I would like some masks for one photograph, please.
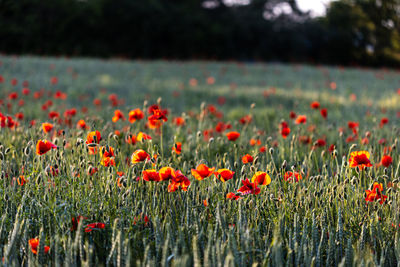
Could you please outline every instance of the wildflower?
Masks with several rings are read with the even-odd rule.
[[[151,136],[146,134],[142,132],[139,132],[136,138],[137,141],[141,142],[145,140],[150,140],[152,139]]]
[[[324,108],[320,110],[320,113],[323,118],[326,119],[328,115],[328,112],[326,108]]]
[[[123,114],[121,110],[118,109],[114,111],[114,117],[113,115],[112,120],[114,123],[121,119],[124,120],[125,120],[125,116]]]
[[[150,155],[148,153],[141,149],[139,149],[132,153],[131,160],[132,164],[135,164],[144,161],[148,159],[150,159]]]
[[[192,169],[191,172],[191,173],[195,179],[200,180],[202,180],[210,176],[214,173],[215,168],[210,168],[206,165],[205,164],[201,164],[197,166],[196,169]]]
[[[381,160],[381,165],[386,166],[384,167],[389,167],[392,163],[393,161],[391,156],[389,155],[384,155]]]
[[[172,148],[172,151],[176,151],[174,152],[178,155],[180,154],[182,150],[182,146],[181,142],[176,142]]]
[[[36,145],[36,154],[38,155],[42,155],[48,152],[49,150],[57,148],[57,146],[50,142],[46,140],[38,140],[37,144]]]
[[[300,173],[296,172],[295,172],[290,171],[286,172],[284,176],[284,180],[290,182],[288,183],[293,182],[297,182],[302,179],[302,177]]]
[[[190,184],[190,182],[188,178],[181,173],[181,171],[177,170],[173,173],[173,175],[168,186],[168,192],[173,192],[181,188],[181,190],[186,191],[187,191],[187,189]]]
[[[220,169],[215,172],[214,171],[215,176],[221,180],[222,182],[226,182],[228,180],[232,179],[235,172],[231,171],[228,169]]]
[[[252,146],[259,145],[257,146],[261,145],[261,140],[257,139],[257,140],[252,138],[252,140],[251,138],[249,142],[251,147]]]
[[[142,110],[138,109],[133,109],[135,110],[131,110],[128,115],[129,119],[130,124],[131,123],[133,123],[137,120],[140,120],[144,118],[144,112],[143,114]]]
[[[385,118],[382,118],[380,122],[380,126],[381,128],[386,124],[389,122],[388,118],[384,117]]]
[[[251,181],[257,185],[263,185],[261,186],[268,185],[271,183],[271,179],[269,175],[265,172],[264,172],[259,171],[255,173],[252,178]]]
[[[241,198],[240,196],[235,194],[236,193],[231,192],[227,194],[226,197],[227,199],[236,200],[240,199]]]
[[[383,204],[387,198],[387,196],[382,194],[383,189],[383,185],[379,183],[375,182],[373,185],[373,189],[371,190],[366,190],[366,196],[365,200],[368,202],[372,202],[378,200],[380,200],[380,204]]]
[[[115,166],[114,151],[114,150],[112,147],[108,146],[103,146],[100,151],[101,155],[101,165],[106,166],[104,167]]]
[[[159,177],[161,181],[164,181],[172,179],[173,175],[175,171],[172,167],[164,167],[159,170]]]
[[[185,121],[183,117],[177,117],[173,119],[173,123],[177,126],[181,126],[185,125]]]
[[[29,240],[29,244],[32,252],[33,254],[37,255],[38,251],[39,241],[39,239],[35,238],[33,238]],[[47,254],[50,249],[50,247],[48,246],[44,246],[44,253]]]
[[[49,118],[52,119],[59,118],[60,117],[59,113],[55,111],[52,111],[48,113]]]
[[[90,223],[92,224],[88,224],[85,229],[85,232],[90,232],[94,230],[100,229],[104,229],[105,228],[105,224],[103,223]]]
[[[291,111],[289,115],[290,119],[295,119],[297,116],[295,112]]]
[[[250,179],[244,179],[246,180],[242,180],[242,182],[243,186],[238,189],[237,192],[238,192],[242,195],[254,194],[255,195],[259,194],[261,190],[258,188],[256,183],[252,183],[248,180]]]
[[[81,220],[85,220],[88,218],[81,216],[75,216],[77,217],[73,217],[71,220],[72,226],[70,230],[72,231],[76,231],[78,228],[78,226]]]
[[[371,167],[372,165],[369,159],[370,157],[370,155],[368,151],[353,151],[350,155],[349,162],[349,166],[352,168],[358,167],[362,169],[365,167]]]
[[[226,135],[229,141],[233,141],[237,140],[240,136],[240,133],[233,131],[232,132],[228,132]]]
[[[87,136],[86,143],[87,145],[92,144],[99,144],[101,139],[101,135],[99,131],[91,131],[93,132],[89,132]],[[89,154],[93,155],[96,154],[97,154],[97,146],[89,146]]]
[[[143,176],[143,180],[148,181],[160,181],[160,177],[159,173],[155,170],[154,169],[150,169],[148,170],[144,170],[142,174]]]
[[[287,124],[284,122],[283,121],[280,125],[280,129],[281,129],[280,131],[283,138],[286,139],[288,135],[289,135],[291,131]]]
[[[26,182],[27,184],[27,181],[23,175],[20,175],[18,179],[17,178],[17,183],[21,186],[23,186]]]
[[[320,107],[320,103],[317,101],[315,101],[311,103],[310,106],[312,109],[319,109]]]
[[[252,116],[250,115],[246,115],[240,119],[239,120],[240,123],[243,124],[248,124],[252,122]]]
[[[49,123],[42,123],[42,128],[44,133],[49,133],[53,128],[54,127],[53,124]]]
[[[158,109],[159,108],[155,108],[153,109],[152,110],[152,115],[147,119],[150,121],[164,121],[164,122],[168,121],[167,116],[166,118],[166,113],[168,113],[164,110]]]
[[[245,164],[253,162],[253,157],[251,155],[247,154],[243,156],[242,159],[243,164]]]
[[[304,115],[298,115],[295,121],[296,124],[305,124],[307,120],[307,117]]]
[[[85,129],[89,128],[84,120],[82,120],[82,119],[78,121],[77,124],[77,128],[80,129]]]

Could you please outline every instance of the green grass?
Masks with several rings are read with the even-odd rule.
[[[217,63],[207,62],[122,61],[0,56],[0,74],[5,80],[0,84],[1,114],[14,116],[20,111],[25,115],[16,128],[0,128],[1,197],[0,252],[4,265],[99,266],[181,266],[185,265],[226,266],[336,266],[340,265],[395,266],[400,262],[398,202],[400,198],[398,189],[400,162],[398,145],[400,100],[398,72],[393,70],[350,69],[334,67],[297,65]],[[166,166],[179,170],[192,182],[187,191],[168,192],[168,181],[150,182],[142,180],[143,169],[159,169]],[[99,130],[102,137],[101,146],[109,145],[115,149],[115,167],[105,167],[100,164],[100,156],[89,155],[85,142],[88,131]],[[272,179],[271,184],[262,187],[259,195],[246,195],[237,201],[226,199],[227,193],[237,191],[245,178],[251,178],[256,171],[266,171]],[[169,110],[168,121],[163,126],[162,135],[146,127],[147,107],[158,102]],[[235,172],[234,178],[224,183],[212,176],[198,182],[191,174],[191,170],[201,163],[217,169],[227,168]],[[373,166],[362,171],[347,166],[351,151],[369,150]],[[128,111],[140,107],[146,114],[145,119],[132,124],[127,121],[111,122],[115,109],[120,109],[128,118]],[[387,200],[384,204],[365,201],[365,192],[375,182],[382,183]],[[136,149],[145,149],[151,156],[158,154],[157,161],[132,165],[125,162]],[[71,120],[72,126],[48,119],[48,111],[58,111],[62,115],[68,108],[77,108],[77,113]],[[35,154],[36,141],[47,138],[59,147],[41,156]],[[215,132],[212,140],[205,140],[203,132],[216,126],[219,121],[230,123],[232,128],[222,134]],[[154,139],[133,145],[124,142],[128,134],[137,135],[141,130]],[[308,116],[306,125],[297,125],[289,117],[290,110]],[[283,179],[285,172],[294,170],[304,177],[297,183],[289,183]],[[353,134],[347,125],[348,121],[359,121],[358,137],[349,143],[345,139]],[[225,115],[219,119],[212,115],[199,116],[210,103]],[[318,111],[310,108],[311,101],[319,101],[322,108],[328,108],[328,119],[323,119]],[[292,133],[285,139],[280,135],[279,125],[282,120],[287,121]],[[385,148],[394,161],[388,168],[379,165]],[[113,92],[126,103],[117,107],[111,107],[108,97]],[[36,237],[41,239],[37,255],[32,254],[28,241]],[[76,231],[71,231],[71,219],[80,215],[86,217]],[[232,130],[239,131],[241,135],[236,142],[229,142],[224,134]],[[41,128],[41,122],[52,122],[55,126],[53,133],[44,134]],[[105,228],[85,232],[86,225],[96,222],[105,223]],[[8,94],[17,91],[26,104],[19,106],[17,100],[8,100]],[[75,125],[80,118],[85,120],[91,130],[78,130]],[[187,125],[179,127],[173,124],[173,117],[184,116]],[[30,96],[21,95],[22,81],[29,81]],[[249,125],[241,125],[238,120],[249,113],[254,119]],[[178,156],[170,150],[176,142],[182,142],[182,153]],[[53,95],[58,89],[68,94],[67,100],[54,99]],[[250,164],[242,164],[241,156],[251,154],[256,160]],[[326,146],[311,148],[317,139],[326,139]],[[302,144],[298,139],[306,135],[312,139],[311,144]],[[46,93],[39,99],[34,99],[33,92],[42,89]],[[50,98],[54,104],[45,111],[40,108]],[[261,140],[261,146],[249,146],[250,138]],[[58,167],[58,176],[49,175],[49,166]],[[15,180],[22,175],[28,181],[22,186]],[[90,177],[86,172],[96,166],[99,171]],[[117,170],[125,173],[118,187]],[[380,120],[387,116],[389,123],[380,128]],[[102,101],[101,107],[95,107],[92,101],[97,98]],[[50,85],[51,76],[59,78],[56,85]],[[206,81],[210,76],[215,78],[215,84],[209,85]],[[197,79],[198,86],[190,86],[191,78]],[[10,84],[13,77],[19,81],[17,87]],[[335,144],[335,152],[327,151],[331,144]],[[336,91],[330,88],[331,81],[337,84]],[[44,245],[50,246],[49,253],[44,253]],[[222,96],[226,102],[222,105],[217,103]],[[366,135],[370,143],[361,143]],[[115,136],[115,130],[120,130],[121,136]],[[259,150],[262,145],[267,149],[264,153]],[[385,144],[379,143],[382,138],[387,139]],[[80,110],[87,106],[87,114]]]

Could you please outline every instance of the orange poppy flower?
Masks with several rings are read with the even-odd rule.
[[[242,159],[243,164],[245,164],[253,162],[253,160],[254,160],[252,156],[248,154],[247,154],[243,156]]]
[[[392,163],[393,161],[391,156],[389,155],[384,155],[381,160],[381,165],[386,166],[384,167],[389,167]]]
[[[261,140],[257,139],[259,140],[254,139],[250,139],[249,144],[250,142],[250,146],[254,146],[257,145],[257,146],[261,145]]]
[[[196,169],[192,169],[191,172],[191,173],[195,179],[200,180],[202,180],[210,176],[214,173],[215,168],[210,168],[206,165],[205,164],[201,164],[197,166]]]
[[[226,197],[227,199],[236,200],[240,199],[241,198],[240,196],[235,194],[236,193],[231,192],[227,194]]]
[[[177,126],[181,126],[185,125],[185,121],[183,117],[176,117],[175,119],[174,117],[173,123]]]
[[[130,123],[134,123],[136,120],[140,120],[144,118],[144,113],[139,108],[137,109],[131,110],[128,115],[129,117],[129,121]]]
[[[86,129],[89,127],[87,126],[85,121],[81,119],[81,121],[80,119],[77,123],[77,128],[80,129]]]
[[[139,132],[136,138],[137,141],[141,142],[145,140],[150,140],[152,139],[151,136],[146,134],[142,132]]]
[[[349,162],[349,166],[352,168],[358,167],[361,169],[363,169],[365,167],[371,167],[372,165],[369,159],[370,157],[370,155],[368,151],[353,151],[350,155]]]
[[[17,180],[18,184],[21,186],[23,186],[26,182],[27,184],[27,181],[23,175],[20,175],[18,179]]]
[[[167,116],[166,118],[166,113],[168,113],[164,110],[162,110],[158,108],[154,108],[153,110],[152,108],[152,115],[147,119],[150,121],[164,121],[164,122],[168,121]]]
[[[284,180],[290,182],[288,183],[295,182],[299,182],[297,181],[302,180],[302,177],[300,173],[296,172],[293,172],[290,171],[286,172],[284,176]]]
[[[102,163],[100,164],[106,167],[113,166],[117,165],[115,163],[115,161],[114,157],[105,157],[103,156],[100,163]]]
[[[160,175],[157,171],[153,169],[148,169],[150,170],[144,170],[142,174],[143,176],[143,180],[148,181],[160,181]]]
[[[57,146],[50,142],[46,140],[38,140],[37,144],[36,145],[36,154],[38,155],[42,155],[48,152],[49,150],[57,148]]]
[[[180,154],[182,150],[182,146],[181,142],[177,142],[177,144],[176,142],[172,148],[172,151],[176,151],[174,152],[178,155]]]
[[[168,186],[168,192],[173,192],[181,188],[182,191],[187,191],[187,189],[190,184],[191,183],[189,179],[180,172],[182,171],[177,170],[173,173],[173,177],[170,180],[170,182]]]
[[[173,175],[175,171],[172,167],[164,167],[159,170],[159,176],[161,181],[164,181],[172,179]]]
[[[240,136],[240,133],[239,133],[235,131],[231,131],[233,132],[228,132],[226,135],[229,141],[233,141],[237,140]]]
[[[243,186],[238,189],[237,192],[238,192],[242,195],[255,194],[255,195],[260,193],[260,188],[258,188],[256,183],[252,183],[248,180],[250,179],[244,179],[246,180],[242,180],[242,182]]]
[[[269,175],[265,172],[264,172],[259,171],[255,173],[252,178],[252,182],[256,184],[257,185],[269,185],[271,183],[271,179]]]
[[[85,229],[85,232],[90,232],[94,230],[100,229],[104,229],[105,228],[105,224],[103,223],[90,223],[92,224],[88,224]]]
[[[49,133],[53,128],[54,127],[53,124],[49,123],[42,123],[42,128],[44,133]]]
[[[307,119],[306,115],[298,115],[295,121],[296,124],[305,124],[307,120]]]
[[[39,239],[35,238],[33,238],[29,240],[29,244],[32,252],[33,254],[37,255],[38,251],[39,241]],[[47,254],[50,249],[50,247],[48,246],[44,246],[44,253]]]
[[[88,133],[86,141],[86,144],[99,144],[101,139],[101,135],[99,131],[93,131]],[[96,154],[97,154],[98,149],[97,146],[93,146],[95,147],[89,147],[89,154],[93,155]]]
[[[368,202],[373,202],[377,200],[380,200],[380,204],[382,204],[386,201],[387,197],[387,196],[382,194],[383,189],[383,185],[379,183],[375,182],[373,185],[373,189],[371,190],[366,190],[366,196],[365,200]]]
[[[131,160],[132,164],[135,164],[147,160],[145,159],[150,159],[150,155],[148,153],[141,149],[139,149],[132,153]]]
[[[114,123],[121,119],[124,120],[125,120],[125,118],[121,110],[118,109],[114,111],[114,115],[112,119],[112,120]]]
[[[213,173],[216,175],[217,179],[218,178],[223,182],[227,181],[228,180],[232,179],[235,172],[231,171],[228,169],[220,169]]]

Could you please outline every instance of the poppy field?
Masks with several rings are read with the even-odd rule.
[[[138,61],[3,56],[0,60],[0,135],[1,192],[0,251],[1,264],[9,266],[333,266],[397,266],[400,262],[400,206],[400,163],[398,138],[400,134],[400,76],[398,70],[228,62],[224,63],[208,62]]]

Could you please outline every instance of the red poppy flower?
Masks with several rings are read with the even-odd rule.
[[[143,176],[143,180],[148,181],[160,181],[160,177],[159,173],[155,170],[154,169],[150,169],[148,170],[144,170],[142,174]]]
[[[39,241],[39,239],[35,238],[31,239],[30,238],[29,243],[30,247],[33,254],[37,255],[38,251]],[[44,246],[44,253],[47,254],[50,249],[50,247],[48,246]]]
[[[382,184],[375,182],[373,185],[373,189],[371,190],[366,190],[366,196],[365,200],[368,202],[373,202],[377,200],[380,200],[380,204],[382,204],[386,201],[387,197],[387,196],[382,194],[383,188]]]
[[[159,176],[161,181],[164,181],[172,179],[173,175],[175,171],[172,167],[164,167],[159,170]]]
[[[305,124],[307,120],[307,119],[306,115],[298,115],[295,121],[296,124]]]
[[[253,176],[251,181],[257,185],[263,185],[261,186],[268,185],[271,183],[271,179],[269,175],[265,172],[257,171]]]
[[[384,155],[381,160],[381,164],[386,167],[389,167],[391,165],[393,161],[391,156],[389,155]]]
[[[363,169],[365,167],[371,167],[372,165],[369,159],[370,157],[370,155],[368,151],[353,151],[350,155],[349,162],[349,166],[352,168],[358,167],[361,169]]]
[[[135,110],[131,110],[128,115],[129,117],[129,121],[130,123],[134,123],[136,120],[140,120],[144,118],[144,112],[143,114],[142,110],[138,109],[133,109]]]
[[[226,197],[227,199],[236,200],[240,199],[241,198],[240,196],[235,194],[236,193],[231,192],[227,194]]]
[[[357,122],[349,121],[348,124],[348,128],[350,129],[354,129],[359,127],[359,123]]]
[[[228,132],[226,135],[229,141],[233,141],[237,140],[240,136],[240,133],[233,131],[232,132]]]
[[[30,89],[28,88],[23,88],[22,90],[22,94],[25,95],[29,95],[30,93]]]
[[[252,116],[250,115],[246,115],[240,119],[239,120],[240,123],[243,124],[248,124],[252,122]]]
[[[295,119],[297,116],[295,112],[291,111],[289,115],[290,119]]]
[[[174,152],[178,155],[180,154],[182,150],[182,146],[181,142],[176,142],[172,148],[172,151],[176,151]]]
[[[90,232],[94,230],[103,229],[105,228],[105,224],[103,223],[90,223],[92,224],[88,224],[85,229],[85,232]]]
[[[302,177],[300,173],[296,172],[293,172],[290,171],[286,172],[284,176],[284,180],[289,182],[290,183],[294,181],[295,182],[297,182],[302,179]]]
[[[57,91],[54,96],[55,99],[59,99],[64,100],[67,98],[67,94],[60,91]]]
[[[223,182],[224,182],[233,178],[235,172],[231,171],[228,169],[220,169],[213,173],[216,175],[217,179],[218,178]]]
[[[181,171],[177,170],[173,173],[173,177],[170,180],[170,182],[168,186],[168,192],[173,192],[181,188],[181,190],[186,191],[191,182],[190,181],[187,177],[182,174]]]
[[[101,104],[102,104],[100,99],[94,99],[93,102],[94,105],[97,106],[101,106]]]
[[[23,186],[26,182],[27,184],[27,181],[23,175],[20,175],[17,180],[18,185]]]
[[[42,123],[42,128],[44,132],[45,133],[49,133],[53,128],[54,127],[53,124],[49,123]]]
[[[316,101],[315,101],[311,103],[310,106],[312,109],[319,109],[320,107],[320,103]]]
[[[36,149],[36,154],[38,155],[42,155],[48,152],[49,150],[57,148],[57,146],[50,142],[46,140],[40,140],[37,142]]]
[[[166,110],[162,110],[157,108],[153,108],[155,109],[152,109],[152,115],[147,119],[150,121],[164,121],[164,122],[168,121],[167,117],[166,116],[167,113]]]
[[[221,133],[225,131],[226,129],[230,129],[231,127],[231,125],[230,124],[226,124],[223,122],[218,122],[215,128],[215,131],[219,133]]]
[[[288,135],[289,135],[291,131],[289,127],[284,127],[286,128],[281,128],[281,134],[284,139],[286,139]]]
[[[133,153],[131,157],[131,163],[134,164],[144,161],[147,159],[150,159],[150,155],[145,151],[141,149],[139,149],[134,152]]]
[[[245,164],[253,162],[253,160],[254,160],[252,156],[248,154],[247,154],[243,156],[242,159],[243,164]]]
[[[52,111],[48,113],[48,115],[50,119],[59,118],[60,116],[60,114],[59,113],[55,111]]]
[[[191,172],[191,173],[195,179],[200,180],[202,180],[210,176],[214,173],[215,168],[210,168],[206,165],[205,164],[201,164],[197,166],[196,169],[192,169]]]
[[[326,146],[326,141],[323,139],[319,139],[315,142],[315,146],[317,147],[321,147]]]
[[[58,78],[56,77],[51,77],[50,82],[52,85],[56,85],[58,82]]]
[[[8,96],[8,97],[10,100],[14,100],[18,98],[18,93],[16,92],[11,92]]]
[[[259,140],[254,139],[250,139],[249,144],[250,142],[250,146],[252,146],[259,145],[257,146],[261,145],[261,140],[257,139]]]
[[[76,231],[81,220],[85,220],[88,218],[81,216],[76,216],[78,217],[73,217],[71,220],[72,225],[71,230],[72,231]]]
[[[328,112],[326,108],[324,108],[320,110],[320,113],[323,118],[326,119],[328,115]]]
[[[15,118],[19,120],[23,120],[24,118],[24,114],[21,112],[19,112],[15,114]]]
[[[384,117],[385,118],[382,118],[380,122],[380,126],[381,128],[386,124],[389,122],[388,118]]]
[[[242,180],[242,182],[243,186],[238,189],[237,192],[241,193],[241,195],[245,195],[252,194],[256,195],[260,193],[260,191],[261,191],[259,187],[257,187],[257,184],[253,183],[250,182],[249,179],[244,179],[246,180]]]

